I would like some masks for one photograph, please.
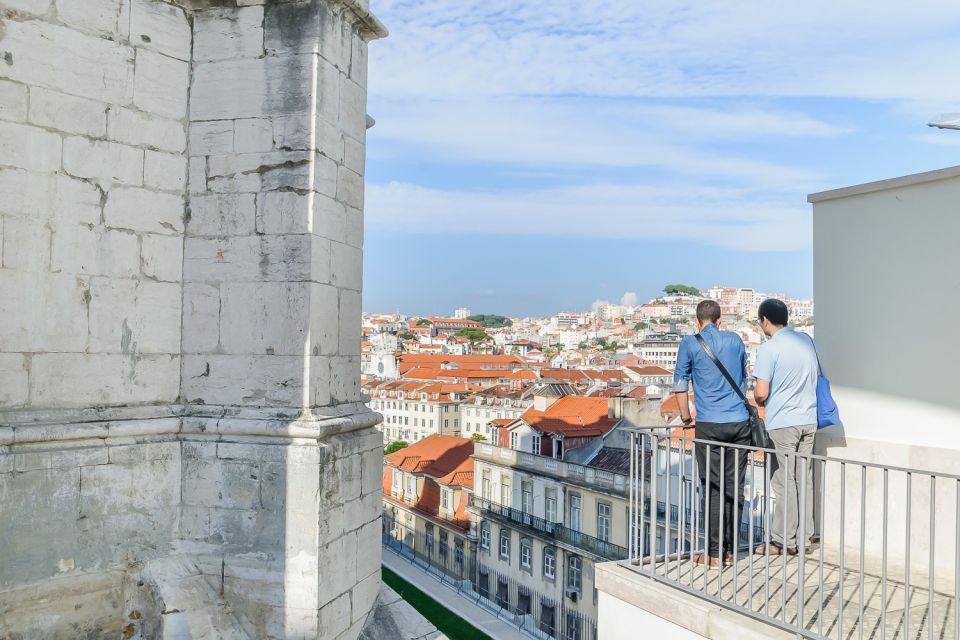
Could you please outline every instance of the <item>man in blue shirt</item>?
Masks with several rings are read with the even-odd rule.
[[[772,491],[778,495],[771,531],[771,545],[757,548],[754,552],[779,555],[786,551],[791,554],[797,553],[799,544],[806,544],[814,533],[812,482],[812,464],[808,456],[812,453],[817,429],[817,381],[819,369],[817,354],[811,338],[788,327],[788,309],[784,302],[773,298],[762,302],[757,313],[762,329],[769,339],[761,345],[753,373],[756,379],[755,398],[765,409],[766,427],[778,452],[771,482]],[[803,515],[798,512],[801,501],[805,506]]]
[[[694,336],[686,336],[680,344],[674,376],[674,391],[677,395],[681,418],[686,426],[693,422],[689,409],[689,384],[693,383],[696,414],[696,439],[747,446],[751,443],[748,411],[744,403]],[[709,512],[709,537],[706,556],[697,557],[694,562],[716,568],[721,561],[730,565],[734,551],[734,532],[741,519],[744,479],[749,454],[746,450],[710,445],[709,482],[707,476],[707,445],[697,443],[694,451],[703,492],[703,513]],[[698,305],[696,316],[700,334],[742,391],[746,376],[746,356],[743,342],[738,334],[719,330],[720,306],[715,300],[704,300]],[[723,496],[719,489],[723,473]]]

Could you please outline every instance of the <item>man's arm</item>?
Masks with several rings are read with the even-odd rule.
[[[690,340],[684,339],[681,343],[678,353],[677,361],[674,373],[674,385],[673,389],[677,397],[681,419],[685,425],[692,423],[689,407],[689,387],[692,380],[692,360],[690,352]]]
[[[753,371],[753,375],[756,380],[754,391],[754,398],[758,405],[764,407],[769,398],[770,386],[770,381],[772,378],[774,367],[773,357],[769,349],[765,349],[763,344],[759,350],[756,364]]]

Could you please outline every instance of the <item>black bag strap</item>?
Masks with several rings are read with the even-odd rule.
[[[736,393],[747,406],[748,410],[751,406],[748,401],[744,393],[736,383],[730,374],[717,357],[703,337],[699,333],[694,336],[707,356],[712,360],[726,380]]]

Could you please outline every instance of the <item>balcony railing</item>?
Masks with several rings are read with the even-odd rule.
[[[589,535],[516,509],[502,505],[475,495],[470,495],[470,505],[486,514],[491,515],[502,522],[507,522],[537,534],[541,537],[574,547],[597,557],[608,560],[622,560],[628,558],[628,550],[624,547]]]
[[[960,638],[960,476],[817,455],[760,449],[678,436],[663,428],[631,429],[630,521],[636,523],[629,540],[629,566],[645,577],[763,621],[804,638]],[[798,518],[796,553],[766,554],[759,546],[792,539],[784,517],[774,532],[772,498],[777,494],[778,508],[788,501],[788,488],[793,485],[797,513],[813,512],[813,531],[804,517]],[[714,517],[704,518],[713,506],[720,522],[730,514],[738,522],[737,499],[748,482],[752,492],[762,488],[759,522],[750,517],[743,527],[733,528],[734,541],[726,540]],[[728,561],[709,568],[695,561],[704,551],[704,540],[710,538],[712,528],[721,548],[736,549]],[[719,488],[708,482],[696,503],[686,505],[685,481],[700,487],[700,472],[693,460],[698,450],[704,455],[705,476],[719,478]],[[769,463],[746,466],[746,477],[720,475],[708,465],[734,464],[763,454]],[[780,466],[787,483],[774,482],[773,466]],[[679,447],[666,446],[672,439],[681,441]],[[649,514],[657,509],[656,527]],[[791,484],[791,474],[800,480]]]
[[[478,443],[475,449],[475,456],[483,460],[537,472],[578,482],[588,483],[593,486],[626,496],[628,479],[626,475],[616,473],[574,463],[561,461],[553,458],[487,444]]]

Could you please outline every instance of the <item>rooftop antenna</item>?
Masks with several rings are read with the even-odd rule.
[[[945,114],[941,114],[928,123],[928,126],[943,129],[947,129],[960,130],[960,113],[949,113]]]

